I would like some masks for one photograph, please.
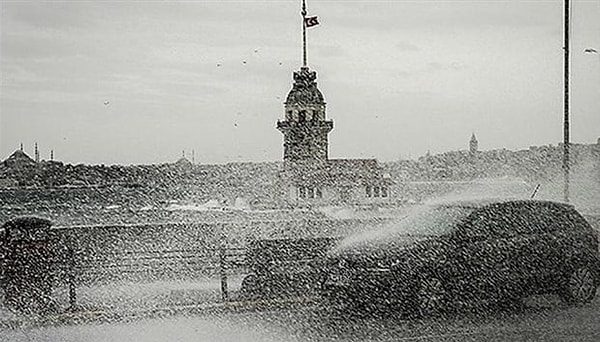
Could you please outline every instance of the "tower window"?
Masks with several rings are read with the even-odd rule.
[[[298,120],[300,122],[305,122],[306,120],[306,112],[305,110],[301,110],[299,113]]]
[[[388,191],[387,187],[383,186],[381,188],[381,197],[388,197]]]
[[[383,186],[366,186],[366,196],[369,197],[387,197],[389,196],[389,192],[387,187]]]
[[[304,187],[299,187],[299,197],[301,198],[305,198],[306,196],[306,188]]]
[[[321,198],[323,197],[323,193],[321,188],[317,188],[302,186],[298,188],[298,196],[301,198],[305,198],[312,199]]]

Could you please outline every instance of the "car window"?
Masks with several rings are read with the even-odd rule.
[[[518,234],[538,234],[548,230],[546,228],[548,221],[551,221],[551,213],[546,206],[522,204],[517,210],[520,214],[523,219],[521,223],[514,228]]]
[[[469,219],[469,223],[464,226],[463,231],[463,235],[468,238],[494,238],[511,235],[511,227],[514,221],[514,218],[511,212],[502,207],[493,207],[478,210],[472,214]]]
[[[453,231],[459,223],[463,221],[473,212],[473,208],[457,206],[436,206],[432,207],[427,207],[417,210],[398,222],[394,222],[388,229],[393,230],[395,234],[406,235],[414,235],[437,236],[447,234]]]
[[[564,224],[561,226],[562,230],[574,231],[581,232],[589,232],[591,227],[584,217],[580,214],[574,209],[568,209],[570,210],[565,210],[561,212],[563,219]]]
[[[524,227],[530,234],[543,234],[554,233],[565,229],[572,230],[574,226],[574,220],[568,216],[568,212],[561,207],[548,205],[527,205],[522,207],[521,211],[526,219],[526,223]]]

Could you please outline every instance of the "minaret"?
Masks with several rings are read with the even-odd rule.
[[[34,145],[34,150],[35,162],[38,163],[40,159],[39,156],[39,151],[37,141]]]
[[[284,149],[283,156],[284,162],[290,162],[294,163],[301,162],[323,162],[328,160],[328,134],[333,128],[333,120],[326,120],[326,104],[323,96],[316,83],[317,76],[315,71],[311,71],[307,65],[306,42],[306,28],[318,24],[314,16],[309,24],[306,17],[306,8],[303,0],[302,16],[303,20],[303,65],[300,70],[293,73],[294,82],[284,104],[284,120],[277,122],[277,128],[284,136]]]
[[[476,137],[474,133],[473,132],[469,143],[469,150],[471,154],[474,154],[478,152],[478,142]]]
[[[54,152],[52,149],[50,152],[50,160],[53,161],[54,159]]]

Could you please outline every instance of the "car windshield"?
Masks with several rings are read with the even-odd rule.
[[[459,222],[467,218],[474,210],[475,208],[459,206],[435,206],[431,207],[425,207],[412,213],[404,218],[400,221],[395,223],[393,229],[397,234],[408,235],[431,235],[436,236],[445,234],[451,232]]]
[[[368,230],[348,237],[340,242],[336,248],[332,250],[332,254],[336,254],[345,251],[354,251],[358,248],[381,248],[383,245],[394,248],[389,244],[397,246],[418,240],[422,237],[439,236],[452,232],[459,222],[466,219],[475,209],[470,207],[445,205],[447,206],[427,206],[416,209],[400,220],[389,224],[382,229]]]

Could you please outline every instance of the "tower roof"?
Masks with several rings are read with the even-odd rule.
[[[299,71],[293,73],[294,82],[293,86],[287,96],[285,104],[287,105],[296,104],[306,105],[307,104],[325,104],[324,98],[321,92],[317,87],[316,78],[316,71],[310,71],[308,67],[301,67]]]

